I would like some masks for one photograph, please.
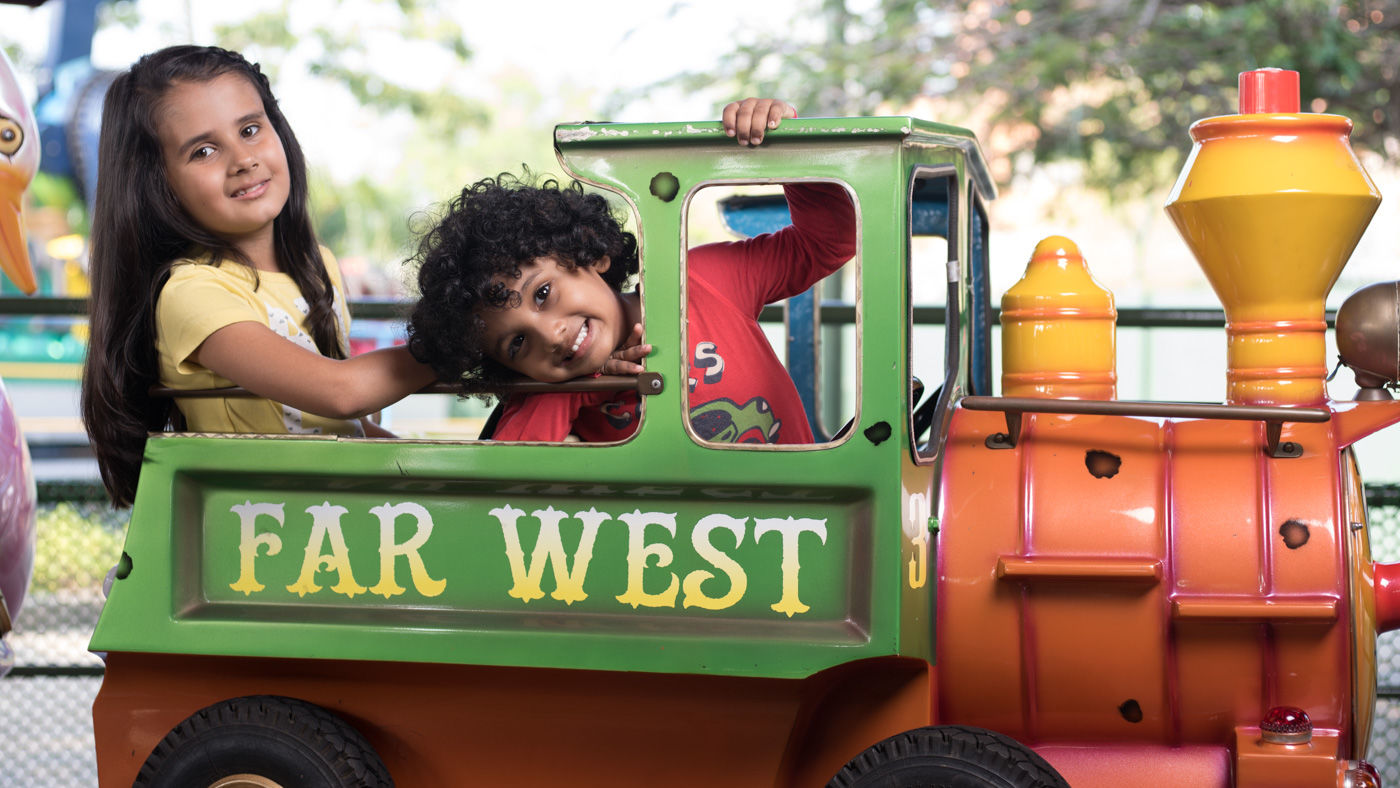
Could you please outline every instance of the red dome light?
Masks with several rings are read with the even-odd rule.
[[[1260,724],[1262,737],[1266,742],[1282,744],[1297,744],[1306,743],[1311,740],[1312,724],[1309,716],[1302,708],[1279,706],[1271,708]]]

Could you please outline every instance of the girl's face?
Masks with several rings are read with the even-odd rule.
[[[241,248],[260,239],[270,240],[274,220],[283,208],[290,191],[290,178],[282,142],[272,127],[257,89],[242,75],[229,72],[206,82],[177,82],[163,95],[158,133],[169,183],[181,205],[201,227]]]
[[[626,339],[629,330],[622,298],[601,276],[611,264],[606,256],[591,266],[564,267],[553,257],[541,257],[520,265],[520,278],[498,280],[522,296],[515,307],[487,308],[480,314],[486,326],[484,346],[487,355],[506,367],[540,382],[561,382],[600,371],[612,352]]]

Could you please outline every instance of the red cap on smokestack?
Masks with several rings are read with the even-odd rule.
[[[1239,114],[1299,113],[1299,74],[1295,71],[1276,68],[1264,68],[1239,73]]]

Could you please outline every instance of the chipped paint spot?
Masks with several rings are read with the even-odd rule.
[[[1120,457],[1109,452],[1094,449],[1086,451],[1085,464],[1091,475],[1097,478],[1111,478],[1119,472],[1122,462]]]
[[[599,136],[625,138],[631,136],[631,130],[604,127],[584,127],[573,129],[556,129],[556,142],[564,143],[583,142]]]
[[[872,425],[863,432],[864,436],[874,445],[878,445],[888,439],[892,433],[892,429],[888,422],[881,421]]]
[[[556,129],[556,140],[562,143],[566,143],[584,141],[591,139],[595,134],[593,130],[589,128],[580,128],[576,129]]]
[[[1143,717],[1143,713],[1139,703],[1133,699],[1129,699],[1119,706],[1118,709],[1123,718],[1130,723],[1138,723],[1142,721]]]
[[[1280,527],[1279,532],[1286,547],[1290,549],[1297,549],[1303,546],[1310,540],[1310,530],[1307,524],[1297,519],[1289,519]]]

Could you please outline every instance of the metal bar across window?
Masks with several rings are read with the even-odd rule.
[[[1119,307],[1117,311],[1117,324],[1122,327],[1143,328],[1219,328],[1225,325],[1224,311],[1218,308],[1160,307],[1129,308]],[[19,317],[26,316],[87,316],[87,300],[83,298],[0,296],[0,315]],[[412,306],[411,302],[380,300],[360,300],[349,303],[353,318],[378,320],[403,320]],[[825,301],[821,305],[823,323],[847,324],[855,321],[855,306],[847,302]],[[916,306],[913,310],[913,322],[917,324],[942,324],[945,319],[945,308]],[[762,311],[760,319],[765,322],[782,322],[782,306],[769,306]],[[1335,311],[1327,311],[1326,318],[1329,327],[1335,326]],[[991,309],[992,323],[998,322],[1000,309]]]

